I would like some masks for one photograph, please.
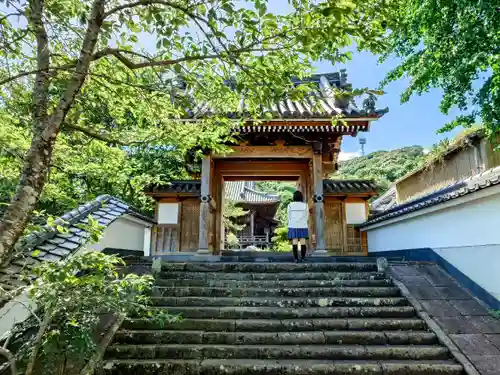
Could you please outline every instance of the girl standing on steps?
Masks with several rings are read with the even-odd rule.
[[[309,213],[308,206],[304,201],[303,194],[297,190],[293,196],[293,202],[290,203],[288,207],[288,239],[292,241],[292,248],[294,257],[297,263],[299,260],[298,247],[301,246],[301,259],[304,260],[307,250],[306,245],[306,241],[309,237],[308,230],[308,219]]]

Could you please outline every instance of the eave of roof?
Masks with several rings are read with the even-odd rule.
[[[401,216],[436,205],[471,194],[478,191],[500,184],[500,167],[496,167],[486,171],[430,193],[416,199],[400,204],[374,215],[366,222],[358,226],[363,228],[397,217]]]
[[[266,192],[259,191],[255,189],[255,182],[251,181],[229,181],[225,183],[225,198],[234,202],[241,203],[253,203],[257,204],[262,203],[278,203],[280,199],[279,195],[275,194],[271,194]]]
[[[130,215],[147,222],[154,223],[153,219],[143,214],[135,208],[117,198],[107,195],[101,195],[95,199],[72,210],[55,220],[55,224],[67,229],[67,233],[61,233],[52,227],[45,227],[41,230],[28,235],[22,242],[22,254],[15,258],[6,266],[0,268],[0,286],[5,290],[11,290],[28,284],[19,278],[21,269],[30,270],[45,261],[59,261],[74,253],[87,243],[89,235],[84,229],[80,228],[78,224],[87,224],[89,214],[103,226],[107,227],[121,216]],[[0,296],[0,307],[9,300]],[[36,254],[32,252],[38,250]]]
[[[297,79],[293,80],[296,85],[303,83],[311,83],[316,85],[316,88],[301,100],[284,99],[270,106],[262,108],[262,119],[274,118],[275,119],[305,119],[343,117],[344,118],[353,118],[366,117],[379,118],[389,110],[387,109],[359,109],[352,104],[350,100],[340,100],[335,97],[335,89],[351,91],[353,86],[347,82],[347,75],[344,70],[340,72],[321,74],[316,74],[301,80]],[[200,119],[214,114],[206,103],[200,103],[192,109],[186,110],[187,118],[192,119]],[[250,117],[250,113],[245,110],[245,100],[242,99],[240,105],[240,111],[225,114],[227,118],[242,119]]]
[[[441,154],[439,158],[435,158],[426,163],[420,167],[407,173],[407,174],[400,178],[393,183],[396,185],[412,176],[417,174],[423,171],[436,163],[441,162],[442,158],[446,158],[464,148],[465,147],[470,147],[476,140],[484,138],[485,134],[483,129],[479,129],[467,135],[452,145],[445,151]]]
[[[355,194],[374,195],[378,194],[378,187],[373,180],[354,179],[344,180],[327,180],[323,180],[324,194],[328,195],[338,195]],[[245,187],[245,181],[234,181],[230,182],[226,182],[226,198],[234,201],[257,202],[278,202],[280,199],[278,195],[258,191],[249,187]],[[147,187],[145,191],[147,195],[169,195],[174,196],[188,193],[194,196],[200,196],[201,181],[197,180],[190,181],[173,181],[168,184]],[[242,194],[246,195],[242,199]]]
[[[347,180],[337,179],[339,180],[332,179],[334,180],[323,180],[324,190],[324,195],[333,194],[338,194],[342,195],[349,194],[359,194],[374,195],[378,194],[378,188],[376,184],[373,180],[353,179]]]

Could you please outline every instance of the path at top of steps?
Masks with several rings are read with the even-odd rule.
[[[271,375],[294,374],[403,375],[459,375],[464,373],[462,368],[417,315],[415,310],[387,276],[377,271],[376,264],[367,262],[345,263],[213,263],[164,263],[155,283],[153,305],[185,317],[181,323],[161,324],[143,319],[125,321],[107,350],[100,375],[130,375],[267,374]]]

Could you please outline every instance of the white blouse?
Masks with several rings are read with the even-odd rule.
[[[308,205],[303,202],[293,202],[288,205],[288,227],[296,229],[308,228],[308,218],[309,214]]]

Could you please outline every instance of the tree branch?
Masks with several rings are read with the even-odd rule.
[[[52,316],[51,316],[50,312],[46,311],[44,318],[40,326],[35,338],[34,342],[34,346],[32,350],[26,370],[25,375],[32,375],[33,371],[35,367],[36,361],[42,342],[43,337],[50,324],[52,320]]]
[[[12,375],[17,375],[17,371],[16,362],[15,358],[11,351],[3,347],[0,347],[0,355],[4,356],[6,358],[9,363],[10,371]]]
[[[104,14],[104,18],[106,18],[113,14],[114,14],[122,10],[133,8],[140,6],[155,5],[164,5],[185,12],[186,9],[177,4],[172,3],[166,0],[140,0],[126,4],[125,4],[112,8]]]
[[[180,58],[176,59],[160,60],[153,60],[139,63],[135,63],[127,58],[119,51],[114,51],[116,52],[110,53],[113,55],[128,68],[132,70],[148,67],[169,66],[177,64],[182,62],[202,60],[219,58],[219,55],[214,54],[212,55],[205,55],[187,56]]]
[[[35,123],[36,124],[41,127],[45,126],[47,115],[49,80],[50,52],[50,48],[48,40],[48,36],[42,19],[43,15],[43,1],[39,0],[33,0],[29,1],[30,11],[29,21],[35,34],[37,42],[37,70],[35,81],[35,86],[33,92],[33,103],[34,107],[33,112]]]
[[[48,139],[56,136],[59,129],[74,101],[77,94],[80,90],[86,78],[93,56],[99,33],[100,33],[104,19],[103,15],[105,7],[106,0],[94,0],[90,14],[89,20],[77,63],[74,71],[54,111],[50,117],[50,126],[44,131],[43,138]]]
[[[78,125],[74,124],[64,123],[64,127],[72,129],[80,132],[90,137],[101,141],[107,143],[111,144],[115,144],[123,146],[126,146],[130,144],[120,140],[111,138],[92,129]]]

